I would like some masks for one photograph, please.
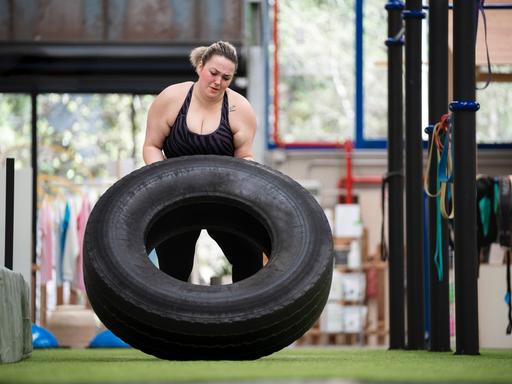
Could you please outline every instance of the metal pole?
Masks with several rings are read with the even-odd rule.
[[[423,191],[422,174],[423,170],[422,125],[421,117],[422,113],[421,69],[422,61],[421,41],[422,19],[425,15],[421,10],[422,5],[421,0],[406,0],[406,10],[403,14],[406,23],[405,32],[405,66],[406,80],[405,91],[406,99],[405,104],[406,140],[406,229],[407,279],[407,317],[408,349],[423,349],[425,345],[424,323],[423,268]]]
[[[449,307],[449,262],[447,221],[441,218],[441,238],[437,239],[437,231],[439,206],[437,197],[430,197],[428,201],[429,222],[430,266],[430,351],[450,351]],[[431,129],[437,123],[442,115],[448,113],[448,0],[430,0],[429,25],[429,121]],[[429,191],[435,191],[437,187],[437,152],[433,150],[430,164],[429,183]],[[442,270],[443,274],[440,280],[434,261],[437,241],[441,241],[441,251],[442,261]],[[430,130],[430,140],[433,134]]]
[[[38,198],[37,194],[38,178],[38,159],[37,155],[38,151],[37,146],[37,93],[33,92],[31,94],[31,156],[32,178],[32,240],[32,265],[36,265],[37,261],[36,247],[37,237],[37,204]],[[35,319],[36,309],[36,292],[35,288],[36,284],[36,271],[33,267],[32,272],[32,318]]]
[[[454,129],[454,192],[455,233],[455,277],[456,321],[456,354],[479,355],[478,312],[477,275],[478,268],[476,230],[476,128],[475,113],[479,106],[475,100],[475,44],[477,5],[475,1],[461,0],[455,0],[453,15],[453,47],[454,69],[454,100],[449,107],[453,111]]]
[[[403,38],[399,34],[402,27],[402,11],[405,5],[399,0],[390,0],[386,6],[388,13],[388,38],[386,42],[388,49],[388,166],[389,184],[388,206],[390,214],[388,216],[389,240],[389,323],[390,334],[389,349],[405,349],[405,317],[404,300],[405,296],[404,281],[404,248],[403,205],[403,76],[403,64]]]
[[[6,206],[5,211],[5,242],[4,247],[5,251],[4,264],[7,269],[13,270],[13,245],[14,223],[14,172],[15,160],[12,158],[6,158],[6,195],[5,202]]]
[[[33,250],[32,255],[32,263],[34,264],[37,262],[36,257],[36,246],[37,226],[36,228],[37,220],[37,172],[38,168],[37,155],[37,94],[31,92],[31,156],[32,178],[32,246]]]
[[[512,3],[484,3],[483,6],[484,9],[497,10],[508,10],[512,9]],[[422,9],[429,9],[431,6],[424,5]],[[453,9],[453,5],[449,3],[449,9]]]

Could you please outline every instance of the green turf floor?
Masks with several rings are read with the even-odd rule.
[[[382,349],[350,348],[289,348],[256,361],[225,361],[213,362],[203,361],[181,362],[160,360],[133,349],[101,350],[86,349],[82,350],[61,349],[53,350],[34,350],[32,357],[21,362],[12,364],[0,364],[0,383],[83,383],[136,382],[140,383],[163,382],[209,381],[222,382],[230,381],[303,380],[333,379],[346,380],[392,382],[512,382],[512,350],[482,350],[480,356],[462,356],[451,353],[436,353],[424,351],[390,351]]]

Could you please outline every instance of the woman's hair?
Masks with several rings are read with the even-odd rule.
[[[197,47],[192,50],[190,54],[190,61],[195,69],[201,64],[206,64],[212,56],[216,55],[224,57],[231,61],[235,64],[235,71],[236,71],[238,64],[237,54],[234,46],[228,42],[223,41],[219,41],[214,43],[207,47],[203,46]]]

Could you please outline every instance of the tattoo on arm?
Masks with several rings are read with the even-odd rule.
[[[229,108],[229,112],[233,112],[237,110],[237,106],[235,105],[231,105]]]

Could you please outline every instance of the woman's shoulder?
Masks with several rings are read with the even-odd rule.
[[[177,83],[167,87],[159,93],[155,99],[152,104],[151,109],[156,111],[156,113],[160,113],[164,110],[169,110],[170,105],[172,109],[180,107],[184,100],[188,91],[194,82],[189,82]]]
[[[162,90],[154,100],[151,105],[148,115],[149,118],[164,119],[169,125],[173,123],[186,97],[186,94],[194,82],[189,82],[177,83],[169,86]]]
[[[227,92],[229,103],[229,121],[232,129],[235,134],[241,130],[255,129],[256,123],[256,118],[255,113],[249,101],[242,95],[234,90],[228,89]]]
[[[178,83],[165,87],[167,88],[163,89],[157,97],[158,98],[166,99],[170,99],[177,98],[177,99],[182,98],[184,94],[186,95],[190,88],[190,87],[195,83],[191,81],[188,81],[184,82]]]
[[[230,110],[236,109],[240,109],[247,110],[247,109],[252,110],[252,108],[248,100],[241,94],[229,88],[228,87],[227,92]]]

